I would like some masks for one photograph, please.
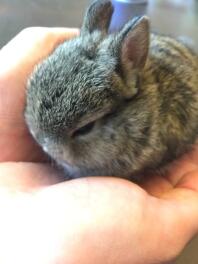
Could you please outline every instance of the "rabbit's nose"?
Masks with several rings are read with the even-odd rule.
[[[60,144],[61,143],[56,140],[54,140],[46,136],[46,137],[43,138],[42,143],[43,144],[41,144],[44,151],[49,154],[55,158],[59,158],[63,156],[63,150]]]
[[[50,142],[49,138],[45,137],[44,136],[43,143],[43,149],[45,152],[49,152],[49,148]]]

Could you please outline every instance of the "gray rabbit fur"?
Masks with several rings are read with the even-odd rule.
[[[147,17],[138,17],[130,21],[117,33],[108,34],[108,29],[113,11],[112,1],[104,0],[99,0],[93,2],[87,10],[79,37],[63,42],[46,60],[36,66],[28,81],[27,90],[27,102],[25,112],[25,118],[30,131],[35,139],[42,147],[56,162],[64,167],[66,174],[72,178],[91,175],[108,175],[129,178],[148,170],[157,170],[175,159],[190,149],[196,141],[198,133],[198,57],[192,50],[180,42],[169,37],[149,33],[149,21]]]

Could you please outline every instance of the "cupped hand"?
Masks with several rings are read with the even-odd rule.
[[[44,155],[29,134],[24,122],[23,111],[25,103],[25,93],[26,81],[35,64],[48,55],[61,42],[77,34],[78,30],[33,28],[25,30],[0,51],[0,155],[0,243],[1,247],[0,256],[0,263],[9,264],[13,263],[46,264],[94,264],[146,264],[163,263],[173,260],[198,231],[198,148],[172,164],[166,175],[148,175],[141,186],[119,178],[101,177],[84,178],[60,183],[61,175],[48,164],[42,162]],[[41,163],[29,163],[36,160]]]

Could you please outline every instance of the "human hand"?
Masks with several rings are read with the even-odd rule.
[[[46,164],[27,162],[34,160],[42,161],[43,157],[42,153],[28,134],[23,117],[23,112],[25,97],[25,82],[35,63],[51,52],[56,45],[66,37],[65,33],[61,34],[50,34],[50,41],[46,31],[42,28],[40,33],[35,29],[28,29],[29,32],[22,33],[0,52],[1,64],[11,51],[9,47],[18,47],[16,55],[14,51],[5,67],[0,65],[0,92],[2,100],[0,104],[0,116],[1,120],[0,133],[1,161],[24,161],[19,163],[0,163],[0,234],[0,243],[1,247],[0,258],[0,263],[9,264],[13,263],[62,264],[91,264],[95,263],[122,264],[143,264],[163,263],[173,260],[193,236],[198,233],[198,149],[173,164],[169,173],[165,176],[159,176],[151,175],[142,183],[142,187],[125,180],[107,177],[86,178],[59,183],[58,172]],[[19,43],[25,43],[22,49]],[[3,147],[4,143],[6,147],[6,153]]]

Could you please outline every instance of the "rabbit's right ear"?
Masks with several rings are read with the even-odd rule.
[[[113,6],[110,0],[95,0],[89,7],[85,15],[83,23],[81,30],[81,35],[88,34],[89,34],[96,30],[100,31],[101,33],[105,35],[107,34],[111,19],[113,12]]]
[[[148,55],[149,49],[149,37],[150,39],[149,21],[148,17],[144,16],[140,17],[136,17],[128,22],[123,28],[117,35],[114,39],[110,47],[112,54],[116,57],[117,61],[117,68],[119,73],[122,77],[125,82],[127,89],[123,91],[123,95],[127,98],[131,98],[135,94],[137,93],[137,89],[133,87],[135,87],[138,81],[137,76],[137,72],[141,71],[144,67],[146,63]]]

